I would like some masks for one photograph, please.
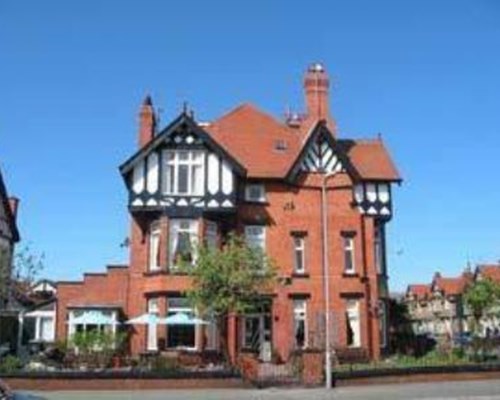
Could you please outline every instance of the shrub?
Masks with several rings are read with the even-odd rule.
[[[4,358],[0,360],[0,372],[3,373],[9,373],[14,372],[21,369],[23,365],[20,359],[14,356],[9,355]]]

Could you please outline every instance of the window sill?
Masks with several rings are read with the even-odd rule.
[[[343,272],[343,275],[341,275],[345,278],[359,278],[359,273],[355,272]]]
[[[143,276],[150,276],[165,275],[169,274],[169,270],[162,268],[164,269],[152,270],[144,271]]]
[[[301,273],[299,272],[293,272],[291,276],[293,278],[310,278],[310,274],[306,272]]]

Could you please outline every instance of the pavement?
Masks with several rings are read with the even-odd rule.
[[[18,400],[131,400],[135,399],[146,400],[274,400],[345,400],[365,400],[380,399],[384,400],[407,399],[424,399],[443,400],[448,399],[471,400],[500,400],[500,380],[485,380],[483,381],[444,382],[400,384],[342,387],[327,391],[323,389],[304,389],[288,388],[270,389],[214,389],[143,391],[72,391],[56,392],[20,393],[14,398]]]

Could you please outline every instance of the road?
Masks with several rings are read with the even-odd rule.
[[[326,391],[322,389],[275,389],[255,390],[247,389],[181,390],[125,392],[119,391],[97,392],[53,392],[25,393],[18,399],[41,400],[131,400],[135,399],[146,400],[268,400],[327,400],[331,399],[340,400],[365,400],[380,399],[385,400],[408,399],[425,399],[442,400],[446,399],[475,400],[500,400],[500,380],[424,383],[384,385],[376,385],[338,388],[331,391]]]

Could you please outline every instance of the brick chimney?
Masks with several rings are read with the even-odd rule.
[[[315,63],[310,65],[305,75],[304,82],[304,86],[306,102],[306,110],[308,119],[319,120],[325,120],[329,129],[334,135],[336,132],[336,124],[331,116],[329,106],[329,91],[330,81],[327,73],[323,65],[319,63]]]
[[[139,127],[138,142],[140,148],[144,147],[148,143],[153,139],[155,133],[156,119],[151,98],[148,94],[144,100],[141,106],[139,114]]]
[[[10,197],[8,198],[9,206],[15,222],[17,218],[17,214],[19,203],[19,199],[15,197]]]

